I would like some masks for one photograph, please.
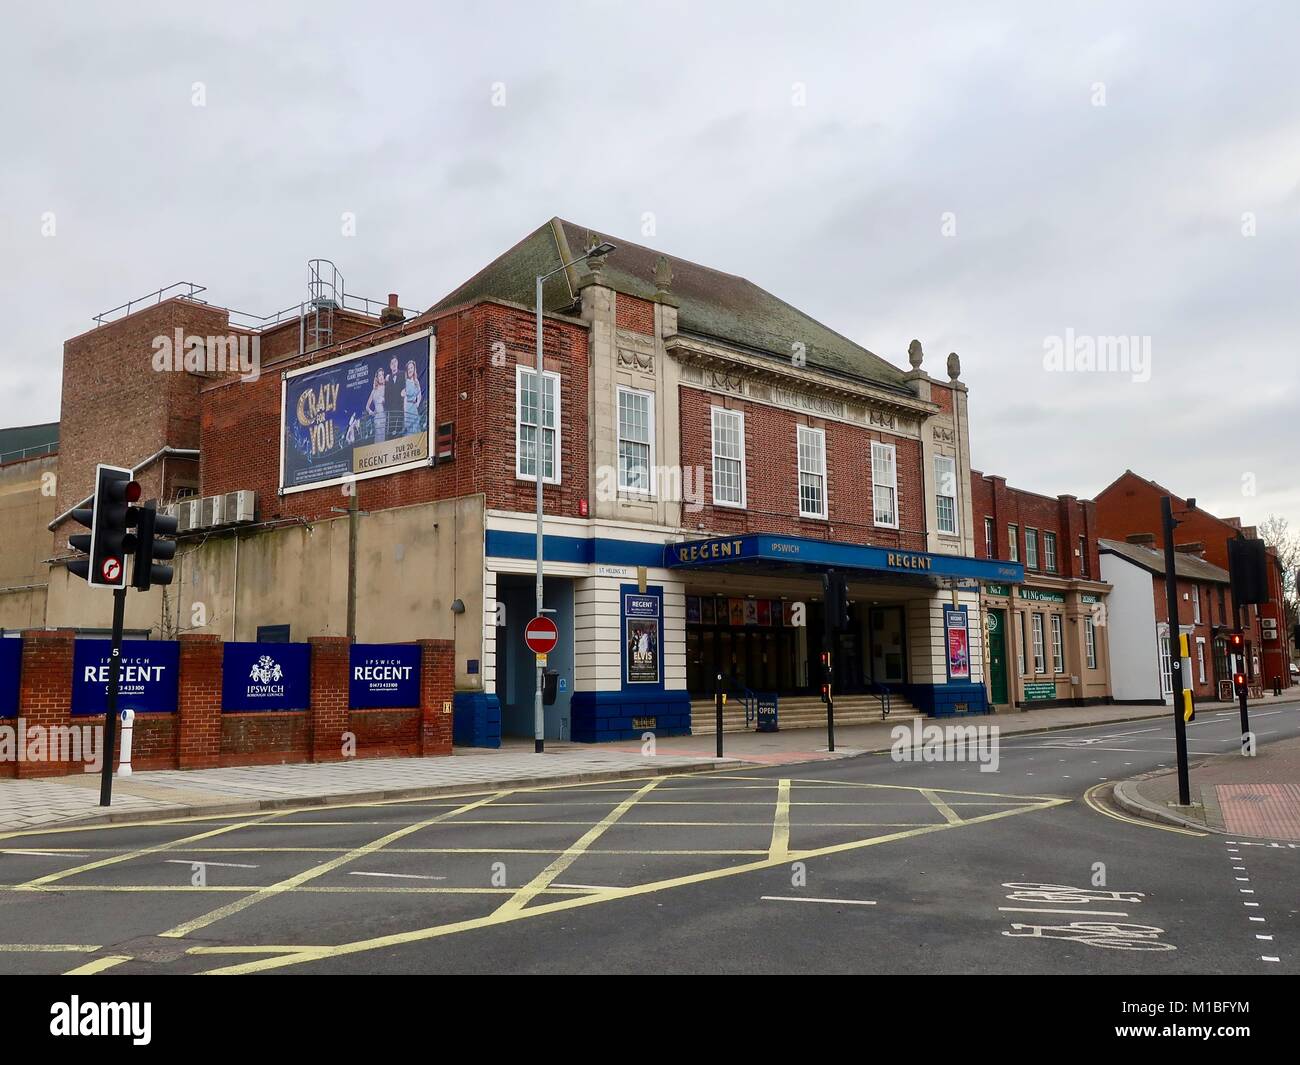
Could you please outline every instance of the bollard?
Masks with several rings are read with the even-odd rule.
[[[128,776],[132,774],[131,763],[131,756],[133,732],[133,725],[135,713],[131,708],[121,710],[121,735],[120,740],[121,758],[117,773],[121,776]]]

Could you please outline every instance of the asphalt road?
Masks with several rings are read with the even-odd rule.
[[[677,972],[1062,973],[1300,973],[1300,845],[1269,845],[1136,823],[1105,803],[1106,784],[1173,763],[1172,723],[1164,719],[1015,736],[1000,742],[996,773],[973,762],[897,762],[887,755],[630,781],[469,794],[463,797],[0,836],[0,973],[322,973]],[[1188,728],[1192,759],[1238,748],[1236,712],[1206,715]],[[1261,744],[1300,734],[1300,706],[1273,707],[1252,716]]]

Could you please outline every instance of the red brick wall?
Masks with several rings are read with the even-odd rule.
[[[22,663],[19,693],[18,717],[24,719],[28,729],[39,726],[47,730],[53,727],[70,725],[73,637],[71,632],[26,629],[23,633]],[[19,760],[14,765],[13,775],[24,778],[50,776],[82,771],[82,766],[64,762]],[[95,724],[101,722],[101,718],[80,718],[78,724]]]
[[[1195,632],[1188,634],[1189,648],[1192,665],[1190,675],[1184,678],[1185,685],[1190,680],[1194,695],[1198,698],[1217,698],[1214,673],[1213,654],[1213,641],[1209,603],[1207,603],[1206,590],[1214,587],[1180,579],[1177,584],[1179,626],[1193,626]],[[1152,577],[1156,623],[1167,623],[1169,615],[1167,601],[1166,585],[1163,577]],[[1206,680],[1204,684],[1200,683],[1196,651],[1196,641],[1198,637],[1205,639],[1205,656]],[[1195,603],[1193,597],[1193,586],[1199,588],[1201,599],[1201,624],[1195,624]],[[1176,638],[1173,646],[1173,653],[1178,654]],[[1217,592],[1215,592],[1215,608],[1217,612]]]
[[[923,550],[925,546],[921,443],[833,421],[802,416],[786,410],[752,402],[724,398],[684,385],[680,390],[683,466],[702,468],[704,475],[703,510],[684,514],[684,523],[725,534],[755,532],[795,535]],[[713,507],[711,413],[713,405],[743,411],[745,418],[746,508]],[[801,424],[826,430],[828,520],[799,518],[797,428]],[[880,528],[874,525],[870,465],[872,440],[895,445],[900,529]]]
[[[310,761],[310,714],[306,711],[294,712],[266,712],[221,714],[221,737],[222,765],[239,765],[277,764]]]
[[[616,298],[616,324],[617,328],[654,336],[655,303],[619,293]]]
[[[58,513],[62,513],[90,494],[94,486],[94,467],[99,463],[133,467],[165,446],[193,449],[199,445],[199,393],[208,378],[184,371],[155,371],[155,337],[173,338],[178,327],[184,335],[225,336],[230,333],[227,311],[174,298],[68,340],[64,345],[58,493]],[[145,498],[172,499],[177,484],[197,481],[194,463],[173,458],[140,473]],[[66,521],[56,543],[61,551],[66,544],[66,536],[80,527]]]
[[[1155,548],[1163,550],[1161,499],[1166,493],[1146,479],[1127,471],[1097,496],[1097,519],[1100,536],[1121,541],[1131,534],[1150,533],[1156,537]],[[1279,641],[1264,644],[1258,621],[1259,614],[1281,618],[1282,588],[1277,566],[1273,564],[1274,554],[1269,554],[1270,602],[1258,610],[1247,609],[1243,612],[1252,654],[1259,654],[1263,679],[1267,685],[1275,675],[1280,677],[1284,688],[1290,686],[1286,625],[1279,622]],[[1179,524],[1175,532],[1175,544],[1203,543],[1205,560],[1223,569],[1228,569],[1227,540],[1237,535],[1237,525],[1198,509],[1178,515]],[[1173,496],[1175,511],[1185,511],[1185,500]],[[1245,527],[1247,536],[1255,535],[1253,527]]]
[[[382,757],[413,756],[419,754],[421,717],[419,709],[384,710],[351,710],[349,718],[349,729],[356,737],[356,757]]]
[[[455,426],[455,461],[356,483],[359,507],[375,510],[479,493],[487,495],[489,507],[532,510],[534,486],[515,477],[515,366],[534,364],[535,321],[529,312],[499,304],[483,303],[438,318],[434,424],[451,421]],[[311,520],[325,517],[342,499],[340,486],[279,496],[280,369],[305,366],[427,327],[428,318],[284,363],[254,383],[222,383],[203,392],[202,445],[203,495],[250,488],[258,493],[260,521],[299,516]],[[587,496],[587,331],[582,325],[547,318],[544,328],[544,368],[561,373],[562,485],[545,487],[546,510],[576,516],[578,498]]]
[[[1057,572],[1049,575],[1071,578],[1100,579],[1095,502],[1068,495],[1053,498],[1009,487],[1004,478],[973,470],[971,474],[971,492],[976,558],[988,558],[985,533],[985,518],[994,518],[994,558],[1009,560],[1008,525],[1016,524],[1021,562],[1025,561],[1025,529],[1030,528],[1038,530],[1038,569],[1032,572],[1048,575],[1044,560],[1044,533],[1051,532],[1057,536]],[[1087,555],[1086,562],[1075,553],[1080,535],[1085,538]]]

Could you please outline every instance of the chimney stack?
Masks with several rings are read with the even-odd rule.
[[[388,295],[388,305],[381,311],[380,318],[381,325],[387,325],[404,321],[404,314],[398,304],[398,296],[395,292]]]
[[[1136,533],[1127,535],[1125,539],[1127,543],[1146,547],[1150,548],[1154,548],[1157,539],[1153,533]]]
[[[1202,542],[1189,542],[1191,543],[1175,544],[1175,551],[1182,553],[1189,554],[1199,558],[1204,558],[1205,544]]]

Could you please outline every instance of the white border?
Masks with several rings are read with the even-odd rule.
[[[898,487],[897,451],[896,445],[880,441],[872,440],[870,462],[871,473],[873,525],[880,528],[898,529],[900,525],[900,505]],[[875,468],[875,451],[877,447],[888,450],[890,454],[890,462],[892,477],[892,485],[888,485],[892,490],[894,497],[894,519],[892,523],[881,522],[877,520],[874,498],[874,493],[877,483]],[[886,482],[880,481],[881,486],[886,486]]]
[[[796,427],[796,498],[800,517],[824,520],[828,519],[828,507],[829,483],[825,431],[820,428],[799,424]],[[802,502],[802,494],[800,490],[799,477],[803,473],[799,451],[800,435],[805,432],[817,435],[821,439],[822,479],[822,508],[820,512],[805,511]]]
[[[623,385],[618,385],[616,389],[615,415],[615,455],[616,491],[621,496],[649,499],[656,498],[657,485],[656,468],[657,457],[656,448],[655,392]],[[618,397],[622,392],[646,397],[648,401],[647,412],[649,436],[649,489],[628,487],[620,483],[622,471],[619,449],[622,440],[621,431],[620,407]]]
[[[436,392],[436,335],[432,327],[377,345],[356,351],[291,371],[282,371],[279,434],[279,456],[278,495],[282,497],[290,494],[327,488],[419,468],[432,466],[435,460]],[[425,338],[429,338],[429,366],[428,379],[429,423],[427,431],[427,455],[425,459],[362,474],[356,474],[290,487],[285,487],[285,406],[288,380],[346,361],[351,361],[396,346]]]
[[[121,569],[121,578],[119,582],[113,583],[102,580],[95,570],[95,557],[101,514],[93,512],[88,557],[89,561],[86,581],[89,587],[118,590],[127,588],[125,549],[120,561]],[[134,478],[130,469],[99,463],[96,467],[96,488],[91,507],[97,502],[102,473],[108,471],[126,475],[128,485]],[[128,502],[127,506],[134,505]]]
[[[542,484],[561,485],[561,458],[562,436],[561,401],[562,377],[557,371],[542,370],[543,379],[549,378],[555,381],[555,446],[554,477],[542,477]],[[522,377],[525,373],[536,375],[536,368],[522,364],[516,364],[515,428],[516,480],[535,484],[536,477],[524,475],[520,472],[522,419],[521,421]],[[540,474],[544,467],[543,427],[542,418],[544,411],[544,394],[539,390],[537,470]]]
[[[747,506],[747,476],[745,418],[744,412],[712,404],[710,411],[710,426],[712,501],[715,506],[744,510]],[[740,426],[739,446],[740,480],[740,502],[719,499],[717,492],[716,462],[718,458],[716,451],[716,420],[719,413],[739,418]]]

